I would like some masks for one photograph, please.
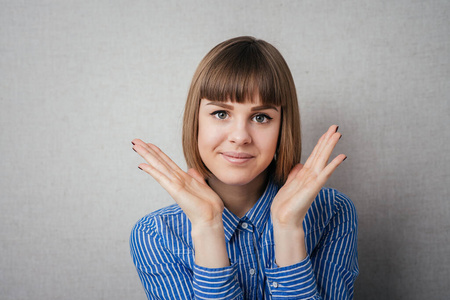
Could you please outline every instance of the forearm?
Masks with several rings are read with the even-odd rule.
[[[320,299],[317,290],[313,269],[306,249],[304,232],[303,227],[282,226],[275,221],[273,227],[275,247],[275,263],[272,268],[266,270],[272,297],[272,299],[286,299],[287,296],[290,299]]]
[[[237,279],[237,273],[238,269],[236,265],[230,266],[230,262],[228,256],[226,247],[223,223],[205,226],[192,226],[191,235],[193,240],[195,252],[195,261],[193,283],[195,299],[243,299],[241,288]]]

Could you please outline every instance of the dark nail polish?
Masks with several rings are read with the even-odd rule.
[[[337,126],[336,131],[337,132],[339,128],[339,126]]]
[[[142,170],[142,168],[138,166],[138,169]]]
[[[343,160],[344,162],[347,158],[347,155]]]
[[[342,134],[341,134],[339,139],[343,138],[342,137]]]
[[[132,145],[136,145],[134,144],[136,143],[132,142],[131,141]]]

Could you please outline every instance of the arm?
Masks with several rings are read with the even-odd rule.
[[[311,260],[316,276],[317,287],[321,296],[325,299],[353,299],[353,293],[354,283],[359,271],[357,257],[357,215],[356,210],[352,202],[344,195],[337,192],[334,199],[335,214],[325,229],[319,243],[311,255]]]
[[[305,218],[305,222],[309,224],[317,222],[314,214],[320,213],[322,206],[329,210],[331,218],[324,228],[320,227],[307,234],[308,251],[310,254],[300,263],[285,267],[274,266],[270,269],[266,270],[273,299],[289,296],[293,299],[353,299],[354,283],[359,271],[357,257],[357,214],[353,203],[344,195],[332,189],[323,189],[317,197],[312,209]],[[279,284],[276,288],[272,287],[275,283]]]
[[[274,199],[271,210],[275,245],[275,256],[277,265],[281,270],[293,268],[298,273],[287,275],[292,277],[292,281],[286,281],[281,286],[287,287],[282,291],[276,287],[276,294],[282,296],[290,295],[291,299],[320,299],[312,268],[311,262],[306,250],[303,225],[306,214],[319,191],[334,171],[346,158],[344,154],[339,155],[328,164],[329,159],[333,150],[342,135],[337,132],[338,126],[331,126],[327,132],[322,136],[304,165],[299,164],[293,168],[285,184]]]
[[[221,295],[225,299],[235,299],[237,294],[236,289],[240,288],[232,270],[236,267],[230,267],[225,241],[222,217],[224,205],[221,199],[207,184],[197,171],[190,169],[187,173],[182,170],[166,155],[157,147],[151,144],[147,144],[139,140],[133,140],[133,149],[147,161],[138,167],[151,175],[168,192],[181,208],[188,218],[191,224],[191,235],[195,250],[195,266],[193,272],[193,277],[187,279],[192,281],[195,296],[201,295],[202,299],[212,298],[217,300],[217,295]],[[158,252],[163,252],[158,243],[151,243],[149,247],[155,246]],[[160,269],[172,266],[166,263],[162,263]],[[178,284],[175,282],[163,282],[170,286]],[[149,262],[153,264],[154,260]]]
[[[148,299],[193,299],[192,276],[192,271],[165,247],[159,236],[157,235],[155,226],[148,226],[139,222],[133,227],[130,238],[130,246],[132,258],[145,291],[147,295]]]
[[[130,240],[130,246],[132,258],[148,299],[241,299],[241,289],[235,277],[237,270],[236,266],[215,269],[203,268],[194,264],[191,259],[193,250],[177,235],[173,233],[171,228],[166,227],[165,222],[153,219],[143,219],[136,224],[132,230]]]

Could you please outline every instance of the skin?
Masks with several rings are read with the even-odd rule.
[[[247,103],[243,104],[228,102],[224,103],[211,101],[204,99],[200,102],[198,144],[201,159],[213,175],[208,181],[209,185],[220,197],[231,212],[240,217],[244,216],[247,211],[251,209],[265,189],[267,178],[266,170],[273,159],[276,149],[281,120],[281,107],[273,106],[261,106],[259,97],[257,94],[253,100],[255,103]]]
[[[232,212],[241,217],[254,205],[263,192],[267,183],[267,169],[275,153],[281,119],[281,107],[262,107],[259,99],[257,95],[252,101],[241,104],[229,102],[224,104],[202,99],[199,112],[199,150],[203,161],[213,175],[207,182],[195,169],[189,169],[186,173],[156,146],[138,139],[133,140],[133,149],[147,161],[138,167],[151,175],[172,197],[180,205],[192,224],[192,236],[196,253],[195,262],[201,266],[211,268],[221,268],[229,265],[225,242],[222,215],[225,206]],[[301,262],[307,255],[302,224],[309,207],[324,184],[334,171],[347,157],[342,153],[329,162],[331,154],[341,136],[337,130],[337,126],[333,124],[320,139],[304,165],[299,164],[292,169],[285,184],[281,188],[272,203],[271,216],[274,228],[276,264],[281,267]]]

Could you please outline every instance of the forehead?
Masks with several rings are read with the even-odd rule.
[[[267,109],[273,110],[277,112],[281,111],[281,107],[275,105],[262,103],[259,98],[255,98],[250,101],[250,100],[243,102],[238,102],[229,100],[227,101],[216,101],[203,98],[200,103],[200,107],[208,108],[209,107],[215,109],[218,107],[231,110],[238,109],[245,109],[251,111],[269,110]]]

